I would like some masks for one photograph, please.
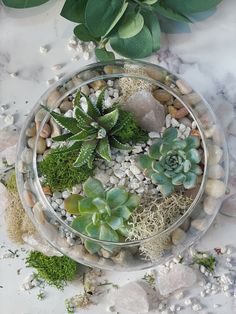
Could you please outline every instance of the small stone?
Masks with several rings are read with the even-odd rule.
[[[172,242],[175,245],[177,245],[184,241],[185,237],[186,239],[186,235],[185,231],[181,230],[183,229],[178,228],[173,231],[171,236]]]
[[[205,230],[207,226],[207,220],[205,219],[194,219],[193,221],[192,219],[191,226],[192,227],[200,231],[205,231]]]
[[[23,194],[23,199],[24,199],[27,206],[31,208],[35,205],[36,200],[34,194],[30,191],[24,190],[22,196]]]
[[[179,289],[184,288],[190,287],[196,282],[197,278],[195,271],[191,268],[187,266],[180,264],[174,264],[171,270],[167,273],[160,271],[158,271],[157,280],[157,288],[163,296],[169,295],[171,293]]]
[[[57,136],[61,135],[61,130],[58,124],[52,119],[50,119],[51,135],[52,138]]]
[[[43,186],[42,189],[45,195],[49,195],[52,196],[52,192],[49,186]]]
[[[169,128],[170,127],[172,122],[172,118],[171,114],[167,114],[166,116],[166,120],[165,124],[166,122],[166,127]]]
[[[120,181],[119,180],[117,177],[113,176],[111,176],[110,179],[110,183],[115,184],[116,184]]]
[[[145,67],[145,71],[148,76],[153,79],[158,81],[163,82],[166,78],[166,74],[164,68],[162,71],[162,69],[146,66]]]
[[[43,154],[46,149],[47,148],[45,139],[41,137],[38,138],[37,147],[37,153],[39,154]],[[28,139],[28,144],[31,149],[34,149],[35,141],[36,141],[36,137],[33,137]]]
[[[215,214],[214,213],[218,207],[218,200],[216,198],[209,196],[208,196],[204,198],[203,207],[205,212],[209,215]]]
[[[133,113],[137,121],[143,129],[150,132],[154,131],[156,132],[160,132],[162,128],[165,124],[165,110],[163,105],[155,99],[151,93],[147,91],[139,91],[134,94],[127,100],[125,108],[129,111]]]
[[[187,232],[190,227],[191,221],[191,220],[192,219],[189,218],[185,219],[185,221],[181,224],[180,228],[186,232]]]
[[[213,197],[215,198],[219,198],[225,194],[226,188],[226,187],[223,181],[210,179],[206,182],[206,185],[205,190],[208,195]]]
[[[47,79],[46,84],[49,86],[55,83],[55,79],[53,78],[48,80]]]
[[[40,136],[43,138],[47,138],[49,137],[51,133],[51,129],[49,125],[49,124],[46,123],[46,125],[45,123],[40,133]]]
[[[61,93],[57,90],[55,90],[48,96],[47,101],[47,107],[51,109],[52,109],[56,108],[56,104],[58,100],[61,96]]]
[[[33,153],[32,149],[25,147],[26,148],[22,151],[21,155],[21,159],[24,163],[28,164],[32,163],[33,157]]]
[[[63,65],[61,64],[53,64],[55,65],[51,66],[51,68],[53,71],[57,71],[61,69],[62,69]]]
[[[176,109],[179,109],[183,107],[183,104],[177,99],[175,99],[173,105]]]
[[[208,145],[208,151],[209,155],[208,159],[209,165],[214,165],[218,164],[221,160],[223,155],[223,151],[219,146],[215,145]]]
[[[16,78],[18,74],[17,72],[12,72],[9,74],[11,76],[9,77]]]
[[[168,111],[171,116],[171,117],[175,118],[177,111],[177,109],[173,106],[168,106]]]
[[[38,129],[40,125],[40,124],[44,119],[47,115],[47,113],[44,109],[40,109],[35,115],[36,129]],[[48,118],[49,120],[49,117]]]
[[[10,126],[14,124],[14,116],[9,114],[5,116],[4,121],[6,126]]]
[[[111,257],[114,262],[119,265],[124,266],[129,266],[133,265],[134,261],[134,258],[131,252],[127,250],[123,249],[121,249],[119,253],[115,256]]]
[[[180,123],[174,118],[173,119],[172,117],[171,122],[172,127],[178,127]],[[187,119],[187,118],[186,117],[186,119]]]
[[[130,171],[135,175],[137,175],[141,173],[141,171],[137,166],[133,165],[130,166]]]
[[[103,80],[97,80],[91,83],[90,84],[91,87],[96,91],[101,89],[105,87],[106,86],[106,82]]]
[[[183,96],[184,101],[190,105],[194,105],[198,104],[201,100],[201,97],[196,93],[193,93]]]
[[[192,306],[192,310],[196,312],[200,311],[201,309],[202,311],[202,306],[201,305],[197,303],[198,304],[193,304]]]
[[[125,172],[119,169],[115,169],[114,172],[115,176],[119,178],[120,179],[125,177]]]
[[[159,101],[162,102],[160,103],[167,102],[173,100],[173,96],[169,93],[166,91],[162,89],[158,89],[153,92],[153,96]]]
[[[40,46],[39,51],[41,52],[39,53],[45,54],[49,51],[49,47],[47,46]]]
[[[60,107],[59,107],[61,112],[64,113],[68,111],[68,110],[72,110],[73,109],[73,105],[71,101],[65,100],[61,103]]]
[[[223,167],[221,165],[217,164],[211,166],[209,166],[208,173],[208,177],[212,179],[219,179],[223,177],[224,177],[225,173]]]
[[[156,132],[149,132],[148,136],[150,137],[148,138],[160,138],[160,133]]]
[[[33,126],[26,129],[26,133],[25,133],[27,137],[32,137],[36,135],[36,128],[35,123]]]
[[[173,117],[179,120],[180,119],[181,119],[188,115],[188,111],[187,108],[184,107],[176,111],[175,115]]]
[[[100,251],[100,252],[104,258],[110,258],[112,256],[112,252],[106,250],[102,248]]]
[[[134,313],[148,313],[152,308],[152,296],[149,291],[146,287],[147,286],[139,282],[131,282],[119,288],[116,293],[115,298],[115,305],[117,309],[120,309]]]
[[[179,78],[176,82],[176,86],[179,88],[180,92],[184,95],[190,94],[192,92],[192,88],[189,86],[188,85],[186,82],[180,79]]]
[[[19,172],[22,173],[27,173],[28,169],[27,171],[27,167],[25,163],[24,163],[21,159],[18,163],[17,167]]]
[[[4,184],[0,182],[0,196],[1,194],[0,201],[0,214],[3,213],[8,206],[9,205],[10,197],[9,193],[7,189]]]

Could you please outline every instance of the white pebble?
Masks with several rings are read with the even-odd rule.
[[[192,124],[192,129],[196,129],[197,125],[196,121],[193,121]]]
[[[169,113],[166,117],[166,126],[168,129],[171,125],[171,116]]]
[[[184,124],[180,124],[179,129],[179,130],[182,134],[186,129],[186,126]]]
[[[110,306],[107,307],[107,312],[115,312],[116,310],[114,305]]]
[[[71,193],[67,191],[63,191],[62,194],[62,198],[66,199],[67,198],[71,195]]]
[[[205,298],[204,297],[206,296],[206,292],[204,290],[200,292],[201,297]]]
[[[76,44],[72,43],[69,42],[67,45],[68,50],[73,51],[71,50],[76,50],[77,46]]]
[[[178,127],[179,126],[179,122],[174,118],[172,118],[171,121],[171,125],[174,127]]]
[[[218,304],[213,304],[213,308],[219,308],[221,306]]]
[[[135,175],[137,175],[141,173],[140,169],[136,166],[135,165],[131,165],[130,167],[130,171]]]
[[[89,60],[90,59],[90,55],[89,51],[84,51],[83,56],[84,60]]]
[[[14,116],[12,115],[6,115],[4,119],[5,124],[8,126],[15,124],[14,123]]]
[[[196,312],[200,311],[202,308],[203,307],[199,304],[197,303],[192,306],[192,310]]]
[[[176,308],[176,306],[175,305],[171,305],[169,308],[171,312],[175,312]]]
[[[48,86],[53,85],[51,84],[55,83],[55,79],[53,78],[48,80],[47,79],[46,83]]]
[[[189,298],[184,301],[185,305],[187,305],[187,306],[192,304],[192,300]]]
[[[50,68],[54,71],[60,70],[63,66],[61,65],[63,64],[56,64],[54,65]]]
[[[45,54],[49,51],[49,50],[48,46],[40,46],[39,51],[40,49],[40,53]]]
[[[119,181],[117,177],[113,176],[111,177],[110,178],[110,183],[115,184],[117,184]]]
[[[17,77],[17,72],[14,72],[10,73],[10,76],[13,78]]]
[[[149,132],[148,134],[149,138],[160,138],[160,134],[157,132]]]

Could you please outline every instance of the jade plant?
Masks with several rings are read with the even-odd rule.
[[[66,199],[64,204],[66,210],[70,213],[78,216],[72,221],[72,227],[83,234],[96,239],[104,241],[117,242],[128,235],[128,226],[127,222],[130,217],[132,212],[139,204],[139,197],[135,194],[128,193],[123,187],[115,187],[105,191],[101,182],[97,179],[91,177],[86,180],[83,186],[84,196],[78,195],[73,195],[73,194]],[[111,245],[105,245],[89,240],[85,240],[85,248],[92,254],[100,251],[101,247],[112,252],[113,246]]]
[[[123,0],[66,0],[60,14],[66,19],[79,24],[74,29],[74,33],[81,41],[86,42],[93,41],[97,47],[95,51],[97,58],[104,61],[110,59],[114,59],[114,53],[106,50],[109,43],[113,50],[119,54],[129,58],[141,58],[149,56],[160,48],[161,30],[165,28],[165,24],[178,23],[190,23],[196,19],[197,13],[214,9],[223,0]],[[50,0],[1,0],[5,5],[14,8],[27,8],[42,5]]]
[[[44,109],[47,110],[57,123],[67,131],[67,133],[53,138],[54,141],[66,141],[69,147],[63,152],[79,151],[78,156],[74,163],[74,167],[80,167],[87,164],[89,168],[93,168],[93,161],[96,154],[107,161],[111,161],[111,147],[119,149],[129,149],[129,146],[122,143],[116,138],[116,134],[122,129],[123,125],[118,123],[119,113],[119,108],[116,107],[108,111],[104,110],[103,105],[105,88],[100,94],[95,104],[85,95],[79,91],[77,93],[74,100],[74,117],[66,117],[54,111],[50,111],[47,107],[43,106]],[[87,104],[87,110],[85,111],[81,106],[80,100],[81,94],[86,98]]]
[[[163,133],[162,138],[158,139],[150,148],[148,154],[139,156],[138,161],[139,166],[143,169],[146,174],[151,177],[153,183],[159,185],[160,190],[163,195],[167,196],[174,192],[176,186],[182,186],[186,189],[191,189],[195,187],[197,183],[197,177],[203,173],[199,165],[201,158],[199,151],[200,141],[198,137],[190,136],[183,140],[177,138],[178,133],[175,128],[167,128]]]

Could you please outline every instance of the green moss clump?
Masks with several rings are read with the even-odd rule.
[[[216,263],[216,260],[214,256],[210,255],[211,256],[205,257],[194,256],[193,261],[199,265],[202,266],[204,266],[208,271],[213,272],[214,272],[215,267]]]
[[[93,169],[89,169],[87,165],[83,165],[82,167],[78,168],[73,165],[75,161],[78,156],[78,151],[64,152],[65,148],[61,147],[61,148],[52,149],[50,153],[39,163],[39,169],[41,173],[44,177],[44,184],[49,186],[53,191],[58,190],[56,191],[61,191],[67,188],[71,188],[75,185],[86,180],[92,173]]]
[[[119,110],[119,115],[118,124],[123,125],[122,129],[116,133],[116,137],[120,142],[125,143],[132,142],[133,144],[146,142],[148,139],[148,133],[140,128],[137,123],[132,113],[131,112],[127,112],[123,110]]]
[[[12,171],[6,182],[7,189],[12,193],[16,193],[17,192],[17,188],[16,177],[15,171]]]
[[[59,257],[55,256],[50,257],[46,256],[40,252],[36,251],[31,251],[26,259],[26,263],[27,267],[32,267],[36,269],[38,273],[37,277],[46,281],[50,285],[54,286],[59,289],[63,289],[67,282],[68,281],[72,281],[76,276],[78,268],[78,264],[74,261],[66,256]]]

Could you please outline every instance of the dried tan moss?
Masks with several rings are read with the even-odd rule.
[[[121,95],[119,99],[120,102],[124,102],[131,96],[137,92],[144,90],[148,91],[152,91],[152,90],[154,86],[148,82],[141,79],[139,79],[128,77],[124,77],[119,79],[119,83],[121,90]],[[142,69],[131,65],[126,65],[125,68],[125,72],[132,75],[143,76],[147,76],[146,72]]]
[[[35,228],[32,223],[25,211],[22,205],[17,189],[16,185],[15,172],[9,178],[7,182],[7,187],[9,192],[9,196],[10,202],[5,212],[5,219],[7,227],[7,231],[9,239],[13,242],[19,244],[25,243],[23,242],[22,235],[26,233],[31,234],[36,232]]]
[[[189,207],[193,200],[192,199],[181,194],[174,193],[170,196],[166,198],[159,197],[155,196],[147,195],[143,197],[140,207],[135,210],[132,215],[132,219],[130,223],[131,228],[128,240],[139,240],[153,236],[158,233],[165,230],[184,214]],[[162,235],[145,242],[140,246],[140,252],[148,259],[154,260],[162,255],[163,251],[170,246],[170,235]]]

